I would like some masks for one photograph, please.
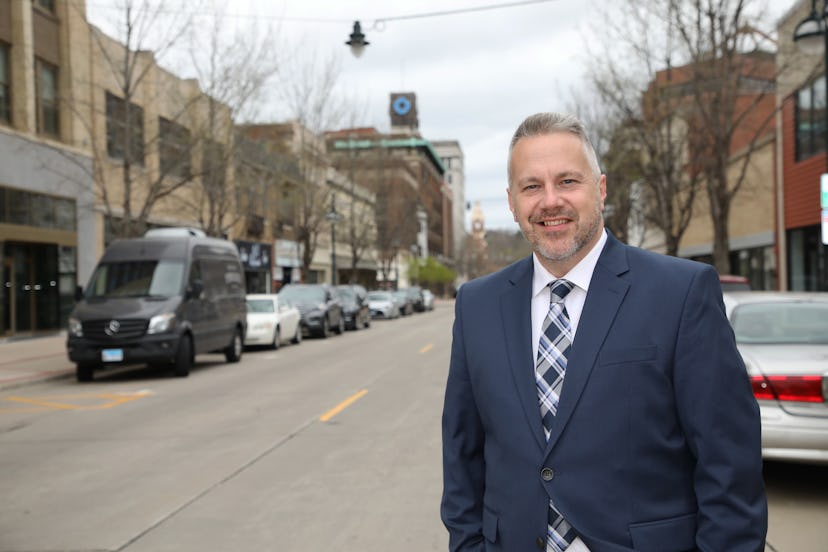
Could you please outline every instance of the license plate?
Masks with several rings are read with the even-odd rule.
[[[123,349],[104,349],[101,353],[103,362],[118,362],[123,361]]]

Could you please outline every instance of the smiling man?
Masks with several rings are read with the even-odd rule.
[[[582,123],[573,117],[545,112],[525,119],[511,139],[508,165],[508,203],[516,221],[533,248],[533,255],[493,274],[463,285],[456,299],[452,351],[443,412],[444,491],[440,513],[449,532],[451,551],[651,551],[762,552],[767,526],[767,507],[763,484],[758,408],[723,308],[717,273],[709,266],[625,246],[604,229],[602,213],[607,183]]]

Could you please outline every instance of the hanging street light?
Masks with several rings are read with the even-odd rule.
[[[355,21],[353,25],[353,31],[350,35],[350,39],[345,43],[349,46],[354,57],[359,58],[363,53],[366,46],[370,44],[370,42],[366,41],[364,35],[361,30],[361,26],[359,21]]]

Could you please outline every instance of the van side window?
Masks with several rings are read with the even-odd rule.
[[[188,281],[188,285],[194,282],[198,281],[202,281],[200,265],[199,261],[195,260],[192,262]]]
[[[237,262],[227,261],[225,263],[226,267],[226,271],[224,274],[225,281],[230,295],[243,295],[245,291],[243,286],[244,278],[240,270],[240,266]]]

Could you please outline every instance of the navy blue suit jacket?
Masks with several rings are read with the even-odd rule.
[[[545,541],[548,504],[550,497],[593,552],[648,551],[762,552],[767,526],[767,507],[762,476],[759,410],[724,311],[717,273],[710,266],[625,246],[610,235],[593,274],[569,359],[555,424],[548,442],[544,438],[535,383],[530,309],[533,266],[531,256],[493,274],[464,284],[457,295],[451,358],[443,415],[444,493],[440,512],[450,534],[450,551],[536,551]]]

